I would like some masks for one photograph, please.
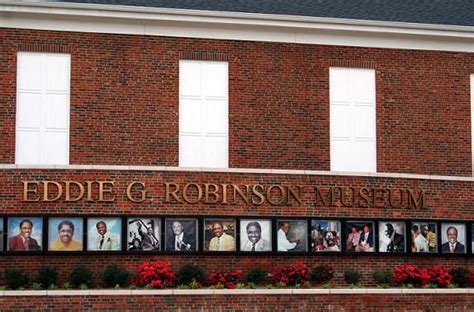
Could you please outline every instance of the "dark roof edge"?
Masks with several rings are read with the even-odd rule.
[[[474,33],[474,26],[468,26],[445,24],[436,24],[416,23],[373,20],[347,19],[340,18],[318,17],[291,15],[268,14],[239,12],[215,11],[148,7],[116,5],[81,3],[72,3],[57,1],[42,1],[26,0],[8,1],[0,3],[0,6],[8,5],[29,6],[41,8],[74,9],[79,10],[79,9],[99,12],[103,11],[127,13],[158,14],[163,14],[179,16],[187,16],[230,19],[255,20],[300,23],[327,24],[352,26],[377,26],[397,29],[411,29],[464,32]]]

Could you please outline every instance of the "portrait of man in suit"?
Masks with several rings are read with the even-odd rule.
[[[347,221],[345,229],[346,229],[346,251],[351,252],[375,252],[375,236],[373,231],[374,227],[374,223],[365,221]]]
[[[165,222],[166,237],[166,241],[165,250],[168,251],[184,252],[197,251],[197,220],[193,219],[167,219]]]
[[[240,220],[240,229],[241,245],[240,250],[243,251],[257,252],[268,251],[272,251],[271,238],[271,220]]]
[[[10,221],[9,232],[11,236],[8,240],[8,251],[38,251],[43,250],[39,242],[41,242],[41,236],[42,231],[40,228],[38,232],[34,232],[34,226],[37,225],[41,227],[42,218],[27,218],[23,219],[13,218]],[[13,228],[17,225],[16,231],[17,235],[14,235],[15,231]],[[40,237],[34,238],[35,234]]]
[[[101,251],[121,251],[121,227],[122,223],[120,218],[89,218],[88,221],[88,250]]]
[[[379,252],[406,252],[405,245],[406,247],[405,238],[405,222],[392,221],[394,222],[379,222]]]
[[[442,224],[442,231],[443,229],[442,238],[443,242],[441,246],[442,253],[457,254],[462,254],[466,252],[465,245],[461,242],[465,242],[465,225],[461,224]],[[459,235],[461,231],[464,234]]]
[[[206,250],[211,251],[236,251],[235,234],[235,220],[205,220],[205,226],[206,230],[207,230],[205,234],[206,238]]]

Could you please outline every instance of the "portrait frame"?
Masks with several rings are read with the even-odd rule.
[[[50,217],[48,220],[48,251],[55,252],[79,252],[84,250],[84,218],[80,217],[69,217]],[[61,241],[59,233],[58,226],[64,221],[69,221],[73,226],[74,231],[70,243],[70,247],[66,247]],[[69,226],[66,223],[65,226]]]
[[[471,223],[471,254],[474,254],[474,223]]]
[[[199,222],[197,218],[166,218],[164,223],[165,239],[163,243],[164,245],[164,250],[168,252],[174,252],[178,253],[185,252],[195,252],[199,251]],[[175,235],[173,228],[173,222],[178,222],[182,225],[183,239],[183,243],[180,248],[176,246],[176,242]],[[179,248],[179,250],[175,249]],[[187,237],[183,236],[186,235]]]
[[[4,220],[6,220],[2,217],[0,217],[0,252],[4,252],[5,251],[4,240],[5,234],[6,234],[4,230]]]
[[[43,225],[43,217],[38,217],[34,216],[28,217],[9,217],[7,220],[7,251],[16,252],[39,252],[44,250],[43,241],[44,230]],[[20,231],[20,224],[24,221],[32,223],[32,227],[31,231],[30,238],[29,250],[25,250],[21,245],[23,244]]]
[[[277,252],[285,253],[289,253],[308,252],[308,221],[305,219],[276,219],[276,234],[275,236],[277,240],[276,243]],[[286,222],[289,226],[288,233],[284,233],[284,230]],[[299,240],[299,242],[292,249],[291,247]]]
[[[87,218],[87,251],[108,252],[117,252],[122,251],[122,217],[108,217],[91,217]],[[102,240],[98,231],[97,227],[100,222],[106,224],[106,231],[105,235]],[[101,243],[102,241],[102,248],[100,248]]]
[[[349,220],[345,222],[345,251],[348,253],[376,253],[377,235],[375,225],[376,225],[375,221],[367,220]],[[372,237],[371,239],[369,234],[365,243],[361,243],[361,237],[365,226],[369,226],[369,233],[372,233]],[[355,228],[358,234],[358,235],[351,230]],[[369,244],[372,243],[372,245]]]
[[[311,252],[342,252],[342,225],[340,220],[332,219],[310,219],[310,228]]]
[[[405,221],[397,220],[384,221],[378,221],[378,252],[387,253],[407,253],[407,244],[406,223]],[[392,237],[388,237],[389,234]]]
[[[441,243],[440,248],[442,254],[467,254],[467,224],[460,222],[441,222]],[[448,241],[448,234],[447,232],[450,227],[456,228],[457,234],[457,241],[455,249],[453,253],[451,253]],[[462,245],[462,253],[460,250]]]
[[[414,221],[410,222],[410,226],[411,244],[410,249],[411,253],[418,254],[437,254],[439,251],[439,240],[438,223],[433,221]],[[422,235],[421,238],[417,236]]]
[[[127,217],[126,225],[127,225],[126,235],[127,235],[126,241],[127,243],[126,250],[131,252],[136,251],[150,252],[153,251],[160,251],[162,247],[161,232],[162,228],[161,223],[161,218],[153,217]]]
[[[207,252],[233,252],[237,251],[237,219],[233,218],[205,218],[203,225],[203,250]],[[217,223],[221,223],[223,227],[223,234],[224,240],[222,243],[218,243],[218,240],[216,236],[213,232],[213,225]]]
[[[240,227],[240,251],[245,253],[260,252],[270,252],[273,250],[272,243],[272,219],[245,218],[247,219],[239,219]],[[252,252],[253,245],[248,237],[249,235],[246,227],[250,224],[251,226],[253,221],[259,224],[261,231],[261,236],[260,240],[256,244],[254,249]]]

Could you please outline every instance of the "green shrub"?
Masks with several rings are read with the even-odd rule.
[[[92,273],[89,269],[84,266],[77,266],[70,274],[70,278],[69,280],[71,285],[77,288],[81,285],[85,285],[90,286],[92,283]]]
[[[392,283],[393,282],[392,273],[390,270],[375,270],[373,273],[373,278],[377,285],[379,285],[383,287],[389,287]]]
[[[311,281],[316,284],[319,285],[327,283],[334,277],[334,271],[331,265],[319,265],[312,269],[311,274]]]
[[[6,269],[5,272],[5,278],[7,286],[11,289],[16,290],[14,289],[24,288],[28,282],[28,276],[22,271],[18,269]]]
[[[206,274],[204,270],[200,266],[194,265],[184,265],[178,270],[177,275],[177,285],[184,285],[189,286],[191,285],[198,288],[206,283]]]
[[[251,283],[255,285],[259,285],[264,283],[267,279],[267,273],[264,269],[260,268],[254,268],[247,273],[246,279],[247,283]]]
[[[459,287],[468,287],[469,281],[469,270],[465,267],[458,267],[451,270],[450,273],[452,277],[452,284],[456,284]]]
[[[344,278],[345,282],[352,286],[357,286],[360,282],[360,280],[362,276],[358,271],[351,269],[344,272]]]
[[[47,289],[52,285],[56,285],[57,280],[57,276],[58,274],[56,270],[52,268],[46,267],[42,267],[39,271],[37,276],[35,282],[41,284],[42,289]]]
[[[118,285],[120,287],[124,287],[128,285],[131,275],[131,274],[128,270],[117,267],[117,265],[113,264],[114,265],[110,265],[102,272],[101,277],[102,282],[104,286],[110,288],[114,288]]]

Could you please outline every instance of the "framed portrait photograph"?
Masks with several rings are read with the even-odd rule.
[[[307,237],[308,239],[307,231],[307,220],[283,220],[277,220],[277,250],[280,252],[307,252]]]
[[[165,251],[187,252],[198,251],[198,219],[188,219],[174,218],[172,219],[165,219]]]
[[[236,221],[233,219],[204,219],[204,251],[224,251],[228,252],[232,251],[236,251]]]
[[[374,222],[368,221],[347,221],[345,226],[346,234],[346,252],[375,252],[375,242],[376,236],[374,232],[375,227]]]
[[[471,249],[471,253],[474,253],[474,223],[472,224],[471,225],[471,247],[472,245]]]
[[[318,252],[328,252],[333,251],[337,252],[341,251],[341,225],[340,221],[332,220],[311,220],[311,251]]]
[[[87,251],[121,251],[121,235],[122,223],[121,218],[109,217],[102,218],[88,218],[87,221]]]
[[[272,227],[271,220],[257,219],[240,219],[240,251],[249,252],[267,252],[272,251]]]
[[[402,253],[406,252],[406,227],[405,222],[399,221],[379,221],[378,225],[379,233],[379,252]]]
[[[0,252],[4,251],[4,220],[3,218],[0,218]]]
[[[48,225],[48,251],[83,251],[83,219],[75,217],[55,217],[53,218],[49,218]]]
[[[462,223],[441,223],[441,252],[444,254],[462,254],[466,253],[466,225]]]
[[[411,251],[414,253],[438,253],[438,233],[437,224],[434,222],[411,222]]]
[[[161,243],[161,219],[157,218],[147,218],[138,217],[134,218],[127,218],[127,251],[147,251],[160,250]]]
[[[8,219],[8,251],[42,251],[43,224],[43,218],[39,217],[13,217]]]

